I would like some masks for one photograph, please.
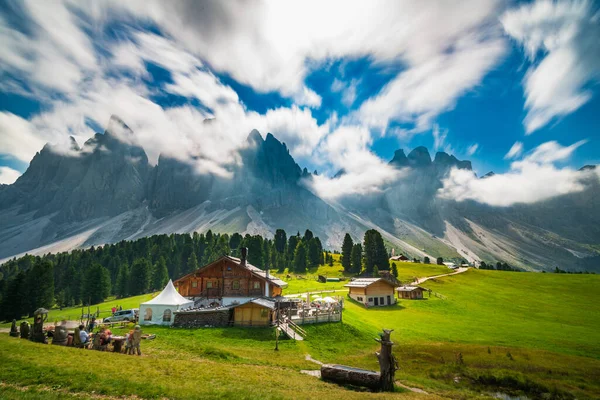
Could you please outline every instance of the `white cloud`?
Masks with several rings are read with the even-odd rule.
[[[528,134],[539,129],[554,119],[570,114],[591,99],[592,93],[586,86],[600,77],[600,14],[592,8],[591,1],[571,0],[558,2],[546,0],[538,0],[506,12],[501,19],[505,31],[521,45],[534,63],[530,68],[524,80],[526,100],[525,106],[528,111],[524,123]],[[540,57],[540,62],[534,62]]]
[[[443,187],[438,192],[439,197],[458,201],[471,200],[495,206],[509,206],[519,203],[533,203],[557,196],[584,190],[586,180],[595,174],[588,171],[579,171],[568,168],[557,168],[554,163],[569,158],[575,149],[584,143],[578,142],[570,146],[564,147],[555,142],[548,142],[539,146],[523,159],[512,163],[509,172],[502,174],[498,174],[482,179],[478,178],[470,171],[453,168],[443,183]]]
[[[523,143],[518,141],[516,141],[512,146],[504,157],[504,159],[513,159],[518,157],[522,154],[523,150]]]
[[[45,144],[44,136],[39,133],[34,131],[30,123],[26,120],[18,116],[8,112],[0,112],[0,153],[6,154],[24,162],[29,162],[33,157]]]
[[[345,106],[350,108],[354,103],[356,99],[357,95],[357,88],[359,83],[359,79],[352,79],[350,82],[346,83],[336,78],[333,82],[331,86],[331,91],[336,92],[341,92],[342,94],[341,101]]]
[[[380,191],[382,187],[398,178],[403,173],[390,166],[367,149],[371,143],[370,131],[364,127],[341,126],[329,135],[324,141],[320,150],[322,156],[323,163],[331,172],[343,169],[344,173],[336,178],[329,178],[324,175],[315,176],[304,182],[310,189],[322,198],[336,198],[351,195],[370,193]]]
[[[4,166],[0,166],[0,184],[10,184],[14,183],[19,176],[21,176],[21,172],[20,172],[9,167]]]
[[[445,144],[445,142],[448,132],[446,129],[441,129],[440,130],[439,125],[435,124],[432,130],[432,134],[434,139],[434,151],[436,151],[442,148]]]
[[[466,152],[468,156],[471,156],[477,152],[479,146],[478,143],[475,143],[467,148],[467,152]]]
[[[430,129],[433,120],[437,115],[454,107],[456,99],[481,82],[484,75],[497,61],[504,52],[505,46],[503,41],[499,39],[492,39],[480,40],[474,37],[467,37],[456,43],[452,52],[435,55],[426,61],[412,67],[403,72],[383,89],[377,96],[365,101],[355,116],[374,127],[385,129],[391,120],[395,120],[414,125],[413,132],[417,133]]]

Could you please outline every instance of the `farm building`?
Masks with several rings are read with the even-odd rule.
[[[242,258],[223,256],[217,260],[200,268],[195,271],[176,280],[174,284],[180,294],[185,297],[194,300],[196,307],[202,306],[207,307],[225,306],[233,304],[242,304],[261,296],[274,297],[281,295],[282,289],[286,287],[287,283],[254,266],[246,261],[246,249],[242,249]]]
[[[395,289],[398,293],[398,299],[423,299],[423,292],[428,290],[418,286],[402,286]]]
[[[350,288],[349,289],[349,297],[365,305],[366,307],[391,305],[396,303],[394,290],[395,288],[395,284],[383,278],[358,278],[343,286]]]
[[[410,259],[401,253],[400,255],[391,257],[390,260],[393,261],[407,261]]]

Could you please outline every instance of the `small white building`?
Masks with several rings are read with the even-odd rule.
[[[453,269],[457,269],[458,267],[455,263],[449,262],[444,262],[443,264],[447,266],[448,268]]]
[[[365,305],[366,307],[391,305],[396,303],[395,292],[394,293],[395,284],[383,278],[358,278],[343,286],[349,288],[348,296],[353,299]]]
[[[142,325],[171,325],[175,319],[174,311],[188,308],[194,306],[194,301],[187,299],[179,294],[175,288],[171,280],[169,280],[168,284],[160,294],[151,300],[141,304],[139,308],[139,323]]]

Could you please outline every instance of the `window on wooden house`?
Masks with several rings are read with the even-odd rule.
[[[256,289],[260,289],[260,282],[256,281],[253,284],[253,288]]]
[[[207,282],[206,283],[206,287],[207,289],[212,288],[213,288],[213,282],[209,281]]]
[[[261,311],[261,318],[264,318],[268,316],[268,310],[264,308],[262,308]]]
[[[239,289],[240,289],[240,281],[238,280],[234,280],[232,283],[232,289],[236,290]]]
[[[163,322],[169,322],[171,321],[172,313],[170,309],[166,309],[163,314]]]
[[[197,288],[197,281],[192,281],[192,288]]]

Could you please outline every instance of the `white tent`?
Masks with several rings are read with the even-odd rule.
[[[175,288],[171,280],[169,280],[168,284],[160,294],[151,300],[141,304],[139,308],[139,322],[143,325],[155,324],[164,325],[171,325],[175,319],[174,311],[187,308],[194,305],[193,301],[187,299],[179,294]]]

